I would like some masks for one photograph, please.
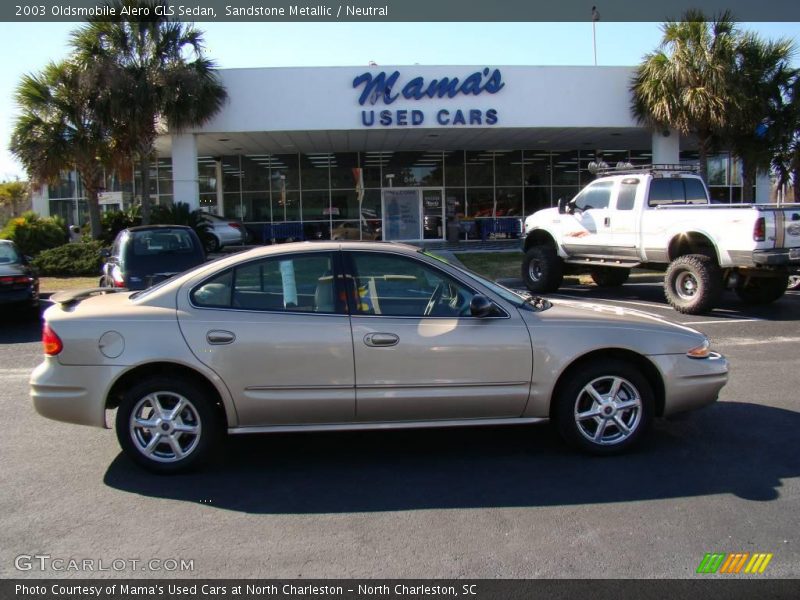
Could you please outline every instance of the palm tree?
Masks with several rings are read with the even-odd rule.
[[[12,217],[19,214],[21,206],[28,196],[29,187],[27,182],[17,180],[0,182],[0,206],[8,206]]]
[[[66,61],[59,63],[50,63],[41,73],[25,75],[16,91],[16,100],[22,113],[16,120],[9,149],[23,164],[32,178],[43,183],[57,180],[62,171],[73,169],[77,170],[87,197],[92,238],[99,237],[101,230],[98,194],[103,184],[104,167],[111,164],[111,149],[108,131],[98,116],[98,99],[84,72],[73,62]]]
[[[800,202],[800,70],[796,70],[792,74],[790,83],[788,87],[787,98],[777,116],[777,125],[776,129],[779,133],[778,149],[773,159],[773,167],[777,173],[779,185],[785,186],[791,182],[793,186],[793,194],[794,202]]]
[[[647,54],[633,77],[631,84],[633,114],[637,120],[655,130],[673,128],[685,135],[694,135],[698,142],[701,176],[707,178],[707,157],[727,123],[727,109],[731,101],[729,93],[734,64],[737,30],[727,11],[710,23],[700,11],[687,11],[681,22],[667,22],[662,26],[663,36],[660,46],[655,52]]]
[[[788,40],[765,41],[752,33],[747,33],[738,41],[736,53],[736,71],[732,80],[731,94],[737,100],[729,105],[729,120],[725,140],[732,153],[742,161],[742,202],[752,202],[755,179],[758,172],[768,171],[784,134],[781,116],[792,79],[792,71],[788,64],[794,51],[792,42]],[[795,121],[794,130],[798,129]]]
[[[104,82],[103,88],[116,150],[138,160],[141,176],[142,200],[142,223],[147,224],[150,218],[149,185],[150,162],[155,154],[154,144],[158,135],[167,131],[178,131],[203,124],[219,111],[227,98],[227,94],[217,75],[214,62],[204,57],[202,33],[193,27],[166,16],[166,0],[115,0],[109,4],[117,9],[112,20],[93,19],[73,33],[72,44],[77,60]],[[147,9],[142,16],[120,16],[123,7]]]

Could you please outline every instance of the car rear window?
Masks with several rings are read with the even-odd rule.
[[[191,254],[196,251],[192,237],[188,231],[184,230],[164,230],[162,231],[155,231],[137,232],[133,233],[130,243],[133,256],[149,256],[167,254]]]
[[[16,263],[20,262],[20,258],[18,253],[13,245],[9,243],[2,243],[0,246],[0,264]]]
[[[705,188],[700,180],[696,178],[656,178],[651,181],[648,199],[648,206],[655,207],[663,205],[684,204],[708,204],[708,199],[706,193]]]

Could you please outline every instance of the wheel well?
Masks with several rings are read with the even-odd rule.
[[[142,365],[127,372],[116,381],[109,392],[106,401],[106,409],[113,409],[118,407],[126,389],[148,377],[157,376],[167,376],[172,378],[181,377],[191,381],[205,390],[214,403],[218,407],[223,426],[227,428],[227,416],[219,393],[215,386],[202,374],[189,367],[175,363],[162,362]]]
[[[696,232],[689,232],[677,235],[671,241],[668,248],[668,257],[670,261],[681,256],[692,254],[702,254],[710,257],[718,263],[719,260],[716,249],[712,241],[706,235]]]
[[[555,240],[549,233],[540,229],[536,229],[529,233],[526,238],[524,244],[524,251],[527,252],[532,246],[552,246],[555,250],[556,246]]]
[[[612,348],[593,351],[576,359],[560,375],[553,390],[550,403],[550,418],[554,419],[555,415],[556,402],[562,386],[571,378],[572,374],[584,367],[588,363],[597,360],[615,359],[627,362],[638,368],[651,385],[655,399],[655,416],[662,417],[664,413],[665,395],[664,385],[660,373],[653,363],[640,354],[629,350]]]

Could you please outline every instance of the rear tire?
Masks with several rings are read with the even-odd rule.
[[[521,276],[526,286],[531,292],[540,293],[554,292],[559,288],[563,280],[563,262],[552,246],[534,246],[527,251],[523,259]]]
[[[601,267],[591,271],[591,276],[595,284],[599,287],[617,287],[623,285],[628,279],[630,275],[630,269],[625,268],[605,267]]]
[[[709,256],[697,254],[678,256],[669,266],[666,272],[664,280],[665,296],[669,304],[677,311],[686,314],[702,314],[713,309],[722,293],[723,285],[721,272],[715,261]]]
[[[558,391],[554,401],[555,423],[560,434],[567,443],[591,454],[604,455],[620,453],[635,445],[649,427],[653,419],[655,402],[651,385],[635,366],[626,361],[614,359],[602,359],[595,362],[584,364],[572,371]]]
[[[205,244],[205,248],[207,253],[211,253],[216,252],[220,249],[221,245],[219,240],[214,234],[209,234]]]
[[[222,433],[221,420],[215,406],[204,390],[188,379],[154,376],[146,379],[125,392],[116,415],[116,432],[120,445],[127,456],[140,466],[154,473],[175,473],[195,468],[208,460]]]
[[[787,289],[789,278],[788,276],[781,276],[777,277],[772,277],[752,278],[743,286],[737,287],[735,291],[738,297],[745,303],[749,305],[759,305],[768,304],[777,300],[783,296]]]

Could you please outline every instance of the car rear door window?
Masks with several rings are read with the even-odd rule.
[[[303,255],[291,255],[272,257],[246,263],[217,275],[203,283],[192,291],[191,300],[195,306],[207,308],[224,308],[248,310],[321,313],[345,313],[343,296],[338,293],[334,274],[333,257],[331,253],[310,253]]]

